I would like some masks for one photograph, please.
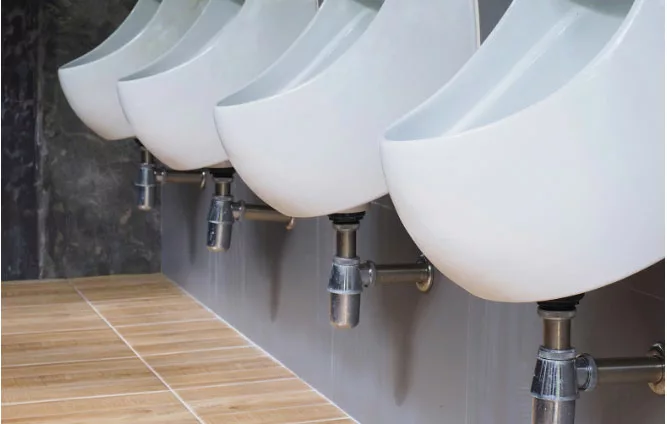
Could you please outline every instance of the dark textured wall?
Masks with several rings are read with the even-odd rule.
[[[155,272],[160,269],[160,231],[159,212],[143,213],[134,208],[134,186],[138,150],[132,140],[106,142],[87,129],[69,107],[58,83],[57,71],[60,66],[92,49],[111,33],[128,13],[134,1],[54,0],[46,2],[13,0],[2,4],[3,46],[2,167],[2,247],[2,280]]]
[[[37,200],[35,184],[37,159],[36,146],[34,142],[37,111],[36,104],[36,79],[38,24],[38,3],[13,0],[2,4],[2,157],[2,254],[2,279],[33,278],[38,277],[37,232]]]

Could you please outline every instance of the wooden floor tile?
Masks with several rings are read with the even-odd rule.
[[[313,422],[321,423],[321,421],[329,419],[344,418],[345,414],[333,405],[328,403],[323,403],[316,405],[309,405],[278,409],[247,412],[241,412],[233,414],[219,414],[215,412],[198,414],[207,424],[301,424]]]
[[[2,288],[2,424],[114,424],[120,422],[143,424],[298,424],[351,424],[355,422],[285,368],[256,347],[160,274],[153,275],[96,277],[45,283],[3,283]]]
[[[2,335],[2,366],[12,366],[28,364],[43,364],[74,361],[85,361],[112,358],[133,357],[133,353],[127,346],[109,327],[102,329],[59,332],[15,334]]]
[[[37,365],[21,367],[2,368],[2,403],[24,402],[106,395],[161,391],[167,389],[144,364],[137,358],[128,359],[66,363],[68,364]]]
[[[117,326],[154,323],[209,319],[215,316],[192,299],[186,296],[168,296],[170,297],[146,299],[127,299],[120,302],[103,302],[96,304],[97,309],[112,325]]]
[[[2,300],[2,306],[3,310],[8,307],[46,305],[50,306],[55,304],[72,303],[85,304],[85,302],[78,294],[75,289],[64,280],[56,282],[38,283],[25,283],[21,282],[15,283],[3,283],[0,285]]]
[[[163,298],[173,296],[187,297],[177,286],[170,282],[163,276],[159,274],[151,274],[149,275],[125,276],[114,276],[96,277],[71,280],[71,282],[90,302],[113,301],[121,301],[137,299]]]
[[[231,347],[248,346],[248,342],[235,331],[217,319],[206,321],[180,322],[161,324],[153,324],[118,328],[117,330],[130,345],[142,356],[171,353]]]
[[[106,324],[86,302],[75,302],[73,303],[55,303],[51,305],[42,305],[4,308],[2,315],[2,335],[16,333],[63,331],[108,328]]]
[[[248,382],[293,377],[292,373],[255,348],[233,348],[227,349],[147,357],[145,359],[172,388],[188,388],[239,382]]]
[[[222,386],[179,390],[179,395],[199,414],[217,414],[232,413],[300,406],[327,402],[321,396],[300,380],[296,378],[288,379],[236,384]]]
[[[163,392],[128,396],[120,396],[73,400],[3,406],[2,411],[2,424],[8,424],[102,424],[115,424],[121,422],[135,424],[196,424],[198,420],[170,393]]]

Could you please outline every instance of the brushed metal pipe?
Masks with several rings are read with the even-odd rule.
[[[214,196],[231,196],[231,184],[232,178],[214,178]]]
[[[336,256],[344,258],[355,258],[357,255],[357,251],[356,236],[359,225],[357,224],[345,224],[343,225],[335,225],[336,233]]]
[[[664,371],[664,363],[656,357],[638,358],[608,358],[596,359],[599,384],[610,383],[634,383],[639,382],[648,383],[661,381]]]
[[[154,157],[148,150],[143,147],[141,147],[140,154],[140,161],[141,163],[152,164],[154,163]]]
[[[359,270],[360,262],[356,250],[356,235],[359,224],[333,224],[336,231],[336,255],[333,260],[331,273],[328,286],[330,301],[330,309],[329,314],[331,326],[338,329],[350,329],[356,327],[360,320],[360,312],[361,294],[363,287]]]
[[[235,211],[238,211],[238,219],[244,219],[258,221],[282,223],[291,228],[294,222],[294,218],[290,216],[287,216],[266,205],[247,204],[243,202],[239,202],[235,206]]]
[[[583,354],[577,357],[577,381],[579,390],[590,391],[596,388],[599,384],[618,383],[659,383],[664,377],[664,359],[657,356],[595,359],[591,355]]]
[[[376,264],[374,268],[376,273],[375,279],[375,283],[380,284],[391,284],[398,283],[415,282],[427,280],[430,276],[428,265],[423,263],[413,263],[409,264],[402,264],[390,265]]]
[[[330,293],[330,322],[333,327],[337,329],[351,329],[357,326],[360,320],[360,304],[361,294],[350,294]]]
[[[574,424],[577,393],[577,375],[575,361],[575,352],[571,344],[571,320],[575,317],[576,310],[551,310],[539,307],[538,313],[543,323],[543,342],[538,351],[538,357],[531,387],[531,393],[533,397],[532,424]]]
[[[563,350],[571,348],[571,324],[570,320],[549,320],[545,319],[543,322],[543,346],[552,349],[559,350]]]
[[[542,345],[546,348],[556,350],[567,350],[572,348],[571,341],[571,322],[576,313],[574,310],[568,311],[551,311],[538,308],[538,315],[542,318],[543,326],[543,341]]]
[[[574,424],[575,420],[575,400],[565,401],[556,401],[533,398],[533,412],[531,422],[533,424]]]
[[[159,183],[164,183],[198,184],[203,187],[205,180],[206,176],[205,172],[201,171],[195,172],[185,172],[169,170],[161,170],[157,172],[156,177]]]

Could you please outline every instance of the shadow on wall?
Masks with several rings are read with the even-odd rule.
[[[245,226],[243,236],[255,240],[262,247],[253,252],[253,258],[259,263],[261,263],[268,272],[270,290],[269,303],[269,310],[271,322],[275,322],[279,314],[282,283],[282,277],[283,265],[286,261],[284,255],[286,241],[290,234],[283,225],[267,222],[255,221],[253,225]],[[236,187],[242,186],[244,190],[238,190],[237,199],[243,199],[248,203],[263,204],[263,202],[243,184],[235,183]],[[243,221],[239,224],[243,225]]]
[[[398,284],[386,286],[377,286],[370,289],[368,295],[378,297],[379,316],[383,317],[384,331],[392,348],[392,361],[394,387],[393,392],[395,401],[398,406],[402,405],[410,391],[412,372],[414,339],[415,329],[419,322],[422,314],[425,310],[423,303],[428,301],[428,296],[418,291],[413,284]],[[362,256],[362,260],[374,260],[385,263],[408,263],[417,260],[419,252],[394,211],[390,200],[387,195],[379,204],[374,204],[360,225],[364,226],[364,221],[376,221],[376,225],[368,225],[363,237],[363,245],[375,246],[376,258]],[[387,243],[386,234],[393,234],[394,238],[391,243]],[[438,290],[437,282],[431,290]]]

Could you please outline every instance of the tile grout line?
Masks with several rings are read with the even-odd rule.
[[[4,336],[29,335],[42,334],[65,333],[69,332],[90,331],[105,329],[108,327],[104,326],[99,326],[97,327],[74,328],[70,329],[50,329],[47,331],[41,330],[43,331],[7,332],[3,331],[2,334]]]
[[[127,359],[135,358],[136,354],[131,352],[130,356],[123,356],[103,358],[71,360],[65,361],[44,362],[40,362],[21,364],[4,364],[2,368],[15,368],[31,366],[39,366],[62,365],[89,362],[96,362]],[[241,349],[252,348],[255,346],[247,345],[241,345],[239,346],[233,346],[213,348],[171,352],[143,355],[147,357],[158,357],[170,355],[176,355],[188,353],[193,353],[230,350],[235,349]],[[264,356],[263,353],[259,352],[255,355],[251,356],[245,356],[243,357],[251,358]]]
[[[163,275],[166,281],[167,281],[177,288],[188,297],[205,309],[220,321],[234,330],[252,345],[262,352],[271,359],[293,374],[296,375],[291,369],[287,367],[280,361],[260,346],[255,343],[249,338],[220,316],[211,309],[188,292],[182,287],[167,277]],[[345,414],[345,418],[351,419],[355,423],[360,424],[357,420],[352,417],[338,405],[326,396],[325,396],[318,390],[303,379],[298,378],[320,396]]]
[[[171,298],[176,299],[182,297],[181,295],[173,294],[165,294],[157,296],[156,295],[148,296],[132,297],[131,300],[152,300],[166,298]],[[101,307],[115,303],[121,303],[129,299],[118,298],[95,300],[90,300],[86,298],[86,300],[92,304],[98,303]],[[71,286],[79,293],[79,288],[72,284]]]
[[[77,287],[72,285],[75,291],[82,297],[95,312],[116,334],[128,347],[136,356],[153,374],[192,415],[200,424],[206,424],[205,422],[195,411],[164,379],[133,347],[127,341],[117,329],[112,326],[109,322],[99,311],[83,294]]]
[[[129,324],[125,324],[115,325],[115,327],[120,328],[130,328],[143,326],[160,325],[187,323],[201,322],[214,321],[216,318],[202,318],[200,319],[174,320],[168,321],[163,321],[143,323]]]
[[[97,362],[119,360],[135,358],[133,354],[129,356],[124,356],[104,358],[90,359],[73,360],[65,361],[43,362],[38,362],[22,364],[3,364],[1,368],[9,368],[32,367],[43,366],[62,365],[82,363],[89,362]]]
[[[144,354],[145,357],[158,357],[170,355],[178,355],[192,353],[222,351],[237,349],[247,349],[252,348],[255,346],[247,345],[242,345],[238,346],[230,346],[213,348],[178,351],[161,353],[149,354]],[[248,358],[263,355],[259,352],[255,355],[242,356]]]
[[[221,413],[226,417],[231,417],[238,416],[250,413],[260,413],[279,411],[284,411],[310,407],[334,406],[324,398],[318,403],[311,403],[278,407],[272,407],[263,409],[245,410]],[[347,417],[336,417],[330,418],[317,419],[316,421],[296,422],[291,421],[282,423],[280,424],[297,424],[321,421],[345,419]],[[306,393],[315,392],[308,390],[289,392],[290,393]],[[345,413],[341,410],[343,414]]]
[[[113,397],[132,396],[155,394],[171,393],[166,388],[165,390],[146,392],[119,393],[113,394],[96,395],[64,398],[48,399],[32,401],[12,402],[6,402],[1,403],[1,406],[14,406],[46,403],[53,402],[59,402],[72,401],[93,399],[97,399]]]
[[[296,377],[286,377],[271,379],[260,380],[246,381],[239,381],[227,383],[223,383],[217,384],[189,387],[185,387],[174,389],[180,391],[190,391],[202,389],[208,389],[228,387],[247,385],[257,384],[258,383],[277,382],[293,380],[297,380],[302,382],[302,380],[295,376]]]
[[[334,424],[338,421],[351,420],[354,422],[358,423],[357,421],[350,417],[343,417],[339,418],[327,419],[328,418],[322,419],[305,421],[293,422],[287,423],[290,424],[315,424],[325,422],[334,422]]]

